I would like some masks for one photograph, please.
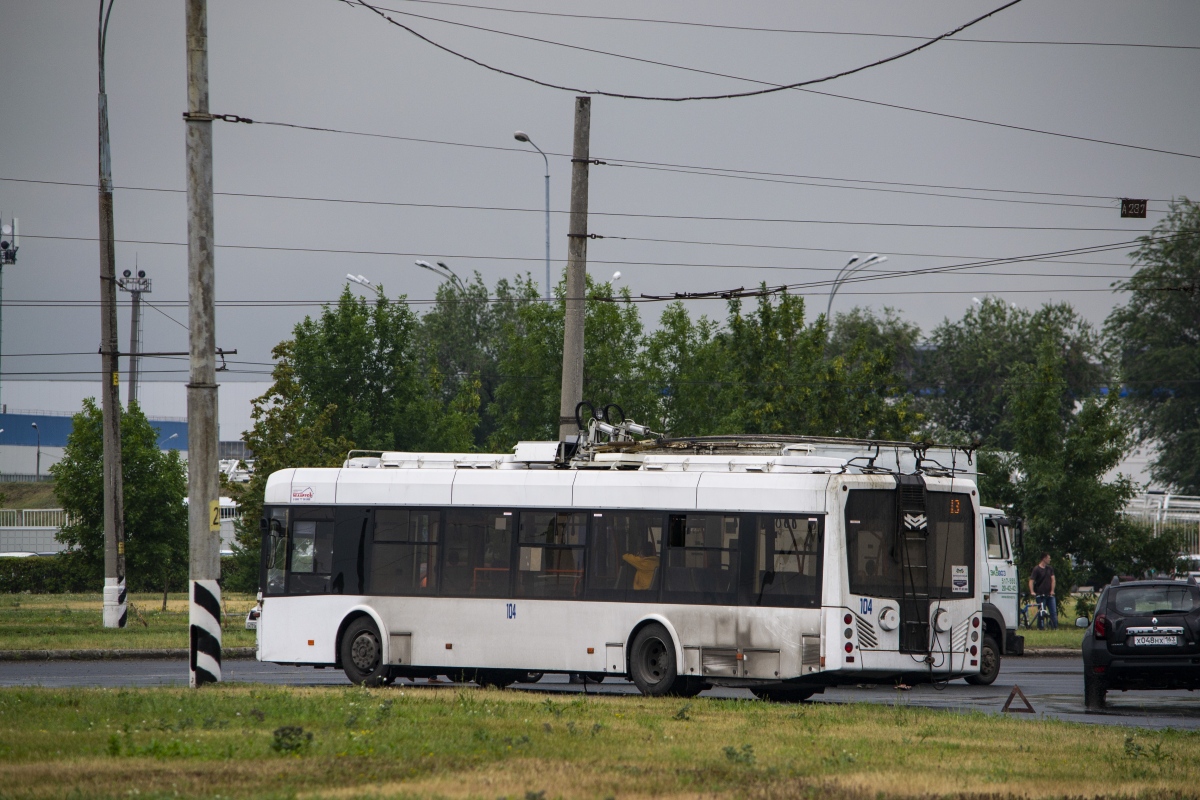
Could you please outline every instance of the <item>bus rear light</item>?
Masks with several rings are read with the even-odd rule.
[[[972,656],[976,656],[978,653],[978,649],[976,645],[971,645],[970,650],[971,657]]]
[[[846,656],[845,661],[848,663],[854,663],[856,659],[852,656]]]
[[[852,619],[853,619],[851,614],[847,613],[844,617],[844,624],[849,625],[852,623]]]
[[[853,638],[853,630],[850,628],[846,628],[844,632],[844,637],[848,640]]]
[[[978,666],[978,661],[977,659],[974,659],[970,660],[970,666]]]
[[[1095,617],[1094,624],[1094,638],[1104,640],[1107,636],[1107,619],[1105,615],[1101,614]]]
[[[853,643],[848,642],[844,645],[845,653],[849,653],[853,652]]]
[[[972,626],[976,628],[980,627],[980,621],[978,617],[974,617],[972,620]]]

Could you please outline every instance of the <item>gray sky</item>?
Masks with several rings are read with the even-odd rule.
[[[600,240],[589,243],[590,274],[603,280],[619,268],[635,295],[827,279],[853,253],[886,253],[888,270],[905,270],[1128,241],[1159,219],[1166,203],[1152,201],[1150,220],[1121,220],[1113,197],[1200,197],[1200,161],[974,124],[794,91],[750,99],[674,104],[595,98],[591,142],[593,156],[834,178],[1090,195],[1100,199],[922,189],[918,191],[1096,206],[1038,205],[748,181],[599,165],[591,170],[591,232],[604,235],[824,249],[797,250]],[[521,272],[543,275],[542,160],[534,151],[505,152],[216,123],[215,189],[224,192],[532,209],[508,212],[216,197],[218,244],[400,252],[413,256],[352,255],[221,248],[216,259],[218,301],[326,301],[337,297],[347,272],[360,273],[414,299],[431,299],[437,280],[411,265],[415,257],[446,260],[463,276],[477,269],[488,284]],[[513,148],[513,130],[524,129],[548,152],[569,152],[574,94],[533,86],[474,67],[338,0],[209,0],[211,110],[265,120]],[[909,58],[817,87],[824,92],[1200,155],[1200,50],[942,42]],[[94,184],[96,172],[96,3],[76,0],[9,0],[0,10],[0,177]],[[25,373],[99,369],[98,357],[19,357],[31,353],[95,352],[99,339],[97,215],[95,189],[0,181],[0,215],[21,220],[20,263],[4,270],[4,381]],[[390,8],[779,84],[817,77],[896,53],[917,43],[907,39],[757,32],[515,14],[396,0],[379,1]],[[117,0],[109,33],[108,86],[115,185],[183,189],[185,88],[183,2]],[[1072,259],[1102,264],[1033,263],[982,268],[957,276],[908,276],[845,288],[834,308],[893,306],[927,331],[989,293],[1025,307],[1065,299],[1096,323],[1119,301],[1106,287],[1129,272],[1123,251]],[[463,0],[474,4],[762,27],[935,36],[1000,4],[990,2],[617,2],[562,5],[534,0]],[[648,65],[400,16],[429,37],[485,61],[535,77],[592,88],[655,94],[738,92],[755,84]],[[1027,0],[962,34],[974,38],[1200,45],[1200,4],[1178,1],[1136,3]],[[240,350],[239,361],[262,362],[311,306],[218,308],[217,345]],[[120,190],[116,194],[117,240],[186,241],[184,194]],[[118,243],[118,270],[140,265],[155,282],[151,301],[186,322],[186,249],[172,245]],[[160,313],[146,311],[145,348],[184,351],[187,332]],[[857,224],[675,220],[601,215],[597,212],[837,221]],[[552,157],[552,209],[568,208],[569,161]],[[145,362],[146,378],[186,380],[185,362]],[[552,252],[557,273],[566,254],[566,215],[552,215]],[[1110,229],[1097,231],[907,227],[915,224]],[[724,315],[721,303],[692,303],[694,312]],[[78,307],[30,307],[37,300],[84,302]],[[643,305],[643,318],[652,325],[662,305]],[[824,311],[825,289],[818,289],[809,308]],[[127,341],[128,309],[121,309],[122,341]]]

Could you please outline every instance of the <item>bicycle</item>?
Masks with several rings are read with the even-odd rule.
[[[1018,626],[1023,626],[1028,630],[1049,628],[1050,618],[1050,613],[1044,602],[1038,602],[1032,598],[1027,598],[1019,611]],[[1036,612],[1030,617],[1030,611],[1033,606],[1037,608]]]

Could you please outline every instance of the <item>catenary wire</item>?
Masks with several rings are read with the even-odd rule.
[[[435,0],[406,0],[407,2],[467,9],[527,15],[602,21],[611,21],[654,24],[749,32],[884,38],[915,40],[926,40],[928,36],[868,32],[773,28],[707,23],[680,20],[594,15],[505,8]],[[1200,50],[1200,46],[1118,42],[982,39],[955,36],[944,41],[951,43],[974,43],[997,44],[1146,48],[1176,50]],[[402,13],[395,9],[384,9]]]
[[[362,0],[338,0],[349,5],[359,5],[369,9],[391,24],[405,31],[438,49],[490,71],[544,87],[581,94],[598,95],[622,99],[676,102],[741,98],[790,89],[840,99],[963,121],[1050,136],[1187,158],[1200,159],[1200,155],[1052,131],[887,103],[806,88],[809,85],[853,73],[883,63],[887,60],[839,74],[796,84],[785,85],[658,61],[543,40],[547,43],[622,59],[763,85],[770,88],[740,93],[713,95],[672,97],[628,94],[576,88],[552,83],[497,67],[443,45],[396,20]],[[894,60],[920,48],[916,48],[889,59]],[[518,35],[494,30],[490,32],[511,36]],[[458,25],[465,23],[447,23]]]
[[[900,53],[827,76],[781,85],[770,84],[763,81],[753,81],[768,87],[744,92],[674,97],[643,95],[579,89],[526,76],[490,65],[440,44],[389,16],[385,11],[363,0],[339,0],[349,5],[355,5],[368,9],[386,21],[435,47],[486,69],[548,88],[620,99],[647,100],[669,102],[733,99],[764,95],[791,89],[827,82],[858,73],[902,59],[985,20],[1023,1],[1012,0],[955,28]],[[605,55],[615,55],[607,52],[471,25],[400,11],[395,13],[453,25]],[[624,56],[628,59],[661,66],[676,66],[650,60]]]

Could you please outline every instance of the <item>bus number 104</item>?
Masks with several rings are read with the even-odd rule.
[[[860,614],[865,616],[871,614],[873,610],[873,600],[870,598],[860,598]]]
[[[516,603],[506,603],[506,615],[508,619],[514,619],[516,615]]]

